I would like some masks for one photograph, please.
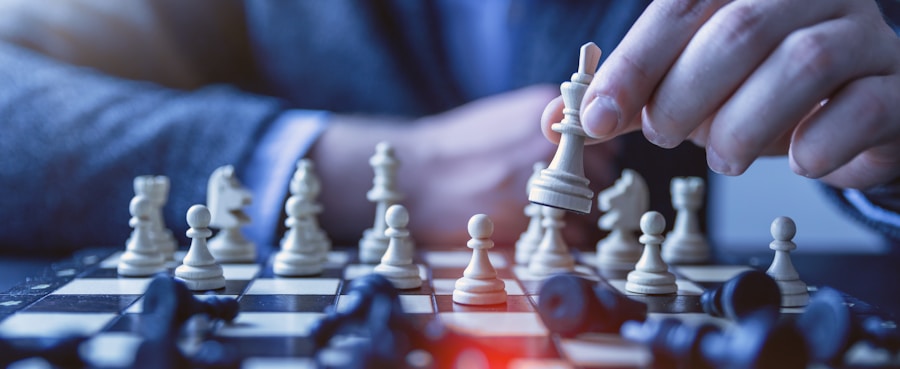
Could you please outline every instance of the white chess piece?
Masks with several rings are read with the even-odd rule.
[[[404,198],[397,188],[397,171],[400,163],[396,156],[392,145],[387,142],[381,142],[376,145],[376,153],[371,157],[369,162],[375,173],[373,181],[373,186],[367,193],[367,199],[376,203],[376,208],[374,224],[372,228],[366,229],[359,243],[359,260],[364,263],[379,263],[388,246],[389,239],[384,232],[387,227],[385,221],[385,212],[391,206]]]
[[[799,307],[807,305],[809,301],[809,295],[806,284],[800,280],[799,275],[792,263],[790,256],[790,252],[796,249],[796,245],[792,240],[796,233],[796,225],[791,218],[782,216],[775,219],[771,224],[770,231],[774,239],[768,247],[776,252],[772,263],[766,273],[775,280],[782,294],[781,306],[786,307]]]
[[[563,238],[561,230],[565,225],[563,218],[565,210],[544,206],[542,210],[543,219],[542,224],[545,230],[540,244],[538,248],[531,257],[528,267],[530,273],[537,276],[548,276],[555,273],[570,272],[574,271],[574,257],[569,253],[567,244]]]
[[[385,232],[390,239],[388,248],[381,259],[381,263],[374,268],[374,272],[385,277],[398,289],[414,289],[422,286],[422,280],[418,268],[413,262],[414,251],[411,243],[406,241],[411,233],[406,228],[409,221],[409,215],[407,210],[404,206],[396,204],[387,209],[385,217],[388,228]]]
[[[700,232],[699,217],[698,212],[704,202],[705,188],[703,179],[698,177],[678,177],[671,180],[671,193],[673,206],[677,211],[675,223],[672,231],[668,233],[662,248],[662,257],[668,264],[695,264],[708,262],[710,258],[710,248],[705,236]]]
[[[493,223],[485,214],[478,214],[470,218],[468,225],[468,231],[471,237],[466,245],[473,250],[473,255],[461,278],[456,281],[452,299],[456,303],[468,305],[489,305],[506,303],[507,295],[504,282],[499,278],[489,259],[488,250],[494,246],[494,242],[490,238],[493,232]]]
[[[311,223],[307,220],[316,210],[314,205],[304,201],[304,196],[289,196],[285,207],[288,217],[285,222],[288,230],[281,249],[275,256],[273,264],[273,273],[280,276],[307,276],[322,273],[324,263],[323,252]]]
[[[117,269],[119,275],[130,277],[136,277],[149,276],[165,269],[164,258],[159,252],[156,245],[151,239],[152,225],[151,217],[155,204],[145,196],[136,196],[131,200],[129,208],[131,216],[129,224],[134,229],[126,244],[126,250],[121,257]]]
[[[644,251],[634,270],[628,273],[625,289],[630,292],[642,294],[668,294],[677,292],[676,277],[668,271],[668,267],[661,257],[660,252],[660,246],[664,239],[662,235],[665,229],[665,219],[659,212],[651,211],[644,214],[641,218],[640,227],[643,234],[639,240],[644,246]]]
[[[517,264],[527,265],[532,255],[537,249],[543,236],[544,231],[541,224],[542,220],[542,211],[543,205],[532,203],[525,205],[524,214],[530,218],[526,231],[522,233],[515,245],[515,260]],[[526,192],[530,193],[534,181],[540,177],[540,172],[547,164],[543,162],[536,162],[533,167],[533,173],[527,182],[526,188]]]
[[[152,222],[151,233],[151,240],[156,244],[157,248],[166,261],[174,261],[174,255],[177,248],[177,243],[171,231],[166,228],[162,210],[168,200],[170,185],[169,177],[164,176],[159,176],[145,175],[134,178],[134,188],[135,194],[147,197],[154,205],[150,218]]]
[[[610,231],[608,235],[597,243],[597,262],[598,270],[605,276],[623,276],[634,268],[642,253],[643,247],[635,234],[639,229],[640,219],[643,214],[649,210],[649,192],[646,182],[640,174],[630,169],[625,169],[620,177],[613,186],[605,190],[598,195],[598,208],[606,213],[598,221],[599,228]]]
[[[560,87],[565,107],[563,111],[565,115],[561,122],[552,125],[551,129],[560,134],[559,146],[548,168],[542,171],[529,195],[529,201],[586,214],[591,210],[593,193],[588,186],[589,182],[584,173],[583,156],[586,135],[580,121],[580,108],[584,94],[592,80],[598,64],[601,53],[600,49],[592,42],[581,46],[578,71],[572,75],[571,80],[563,83]]]
[[[315,209],[311,215],[305,219],[310,222],[309,227],[311,231],[310,236],[315,238],[316,242],[321,250],[321,254],[323,258],[327,259],[328,252],[331,250],[332,244],[331,240],[319,224],[318,217],[322,210],[321,205],[317,200],[321,192],[321,182],[318,176],[315,172],[313,160],[307,159],[299,159],[296,165],[296,169],[289,185],[289,189],[292,196],[296,196],[301,195],[305,197],[305,201],[311,204]],[[287,232],[281,243],[287,238]]]
[[[237,179],[233,166],[228,165],[216,169],[211,176],[208,183],[207,204],[212,215],[210,226],[220,229],[219,233],[209,241],[209,248],[211,253],[220,263],[245,263],[254,262],[256,258],[256,245],[245,238],[240,228],[252,221],[242,209],[252,203],[252,194]]]
[[[175,278],[184,282],[187,287],[192,290],[209,290],[225,288],[225,280],[222,268],[210,252],[207,245],[207,239],[213,234],[209,228],[211,215],[207,207],[203,205],[193,205],[187,212],[187,222],[190,228],[186,232],[187,237],[191,238],[190,247],[181,265],[176,268],[174,272]]]

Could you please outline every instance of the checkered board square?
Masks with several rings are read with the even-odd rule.
[[[508,299],[506,304],[490,306],[466,306],[452,302],[454,283],[461,276],[472,255],[468,248],[422,251],[415,257],[425,284],[419,289],[401,291],[400,302],[406,316],[420,329],[433,320],[474,341],[517,357],[509,365],[513,368],[641,368],[652,362],[652,355],[646,347],[628,342],[614,334],[586,334],[573,338],[557,337],[545,326],[536,310],[542,278],[530,274],[526,267],[514,264],[512,255],[492,249],[490,259],[500,278],[505,282]],[[141,339],[136,328],[141,318],[142,295],[150,278],[118,278],[115,269],[122,251],[98,249],[86,251],[9,291],[0,295],[0,337],[16,340],[79,334],[92,337],[81,350],[93,366],[101,367],[129,367]],[[330,252],[325,270],[320,275],[308,278],[282,278],[272,275],[271,264],[223,264],[227,287],[212,293],[237,298],[241,311],[234,322],[208,325],[211,338],[227,345],[240,354],[243,368],[315,368],[310,328],[332,308],[342,311],[348,304],[349,281],[372,272],[373,266],[359,263],[354,248]],[[647,304],[652,318],[670,316],[689,321],[705,321],[727,326],[729,322],[703,314],[699,297],[705,289],[716,287],[750,267],[717,265],[670,268],[678,277],[679,293],[671,295],[643,296],[624,292],[624,279],[602,278],[592,263],[595,258],[592,253],[577,253],[577,273],[586,278],[606,283]],[[783,311],[788,314],[799,314],[803,309]]]

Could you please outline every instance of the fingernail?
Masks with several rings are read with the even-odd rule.
[[[582,125],[588,135],[594,138],[603,138],[617,131],[621,122],[621,113],[617,103],[611,98],[607,96],[598,96],[592,101],[591,101],[581,113]]]
[[[711,147],[707,147],[707,160],[709,168],[713,171],[717,173],[727,175],[731,175],[731,168],[723,158],[717,153],[715,149]]]
[[[801,176],[809,178],[812,178],[809,172],[804,168],[797,163],[795,159],[791,153],[789,153],[789,165],[794,173],[795,173]]]

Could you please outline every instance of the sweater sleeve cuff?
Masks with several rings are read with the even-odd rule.
[[[823,186],[849,215],[867,226],[877,231],[895,243],[900,242],[900,179],[893,182],[864,191],[855,189],[839,189],[827,186]]]
[[[322,111],[298,110],[288,110],[277,117],[262,137],[241,177],[243,181],[253,194],[254,200],[245,210],[253,222],[244,230],[247,237],[261,247],[270,247],[274,241],[275,232],[290,178],[297,160],[307,154],[314,143],[326,128],[329,120],[329,113]]]

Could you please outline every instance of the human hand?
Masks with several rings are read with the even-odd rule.
[[[320,219],[335,242],[355,242],[364,228],[372,227],[375,207],[365,199],[365,193],[372,185],[372,172],[368,162],[376,143],[383,140],[391,142],[400,161],[398,184],[405,197],[401,202],[410,212],[409,230],[420,246],[441,245],[463,246],[469,238],[466,227],[469,217],[482,212],[490,216],[496,227],[492,239],[500,246],[511,246],[527,226],[528,220],[523,212],[527,201],[526,183],[532,172],[533,164],[538,161],[549,162],[556,150],[535,128],[543,107],[559,92],[558,86],[534,86],[479,100],[443,113],[419,119],[415,122],[390,122],[384,119],[365,117],[335,116],[331,125],[315,146],[312,155],[323,184],[322,200],[324,209]],[[612,182],[611,153],[607,145],[594,145],[586,151],[595,158],[603,158],[586,163],[586,175],[594,186]],[[596,242],[596,217],[570,217],[565,236],[572,246]]]
[[[713,171],[729,175],[741,175],[758,156],[788,154],[794,172],[841,187],[863,188],[883,183],[900,176],[900,41],[883,20],[875,2],[830,0],[811,3],[793,0],[750,1],[746,0],[680,1],[653,1],[598,71],[581,105],[582,123],[592,142],[604,141],[639,128],[650,141],[664,148],[674,147],[687,139],[706,147],[708,164]],[[554,100],[545,111],[542,127],[551,141],[559,138],[548,126],[561,118],[561,102]]]
[[[539,119],[542,107],[559,92],[558,86],[533,86],[476,101],[445,113],[421,119],[416,125],[416,141],[400,170],[408,197],[406,203],[417,225],[410,221],[410,228],[423,227],[420,231],[412,229],[417,240],[424,244],[440,244],[463,245],[469,237],[465,225],[470,217],[478,212],[488,214],[495,225],[492,239],[499,245],[512,245],[525,229],[528,221],[523,212],[527,199],[526,183],[532,173],[533,164],[538,161],[549,162],[556,150],[555,146],[548,143],[534,125]],[[607,145],[599,145],[590,152],[593,156],[606,158],[586,167],[586,175],[594,184],[611,182],[611,153]],[[598,232],[594,218],[581,216],[568,218],[566,240],[571,243],[595,242],[596,238],[586,235]],[[404,149],[398,147],[398,155]]]

